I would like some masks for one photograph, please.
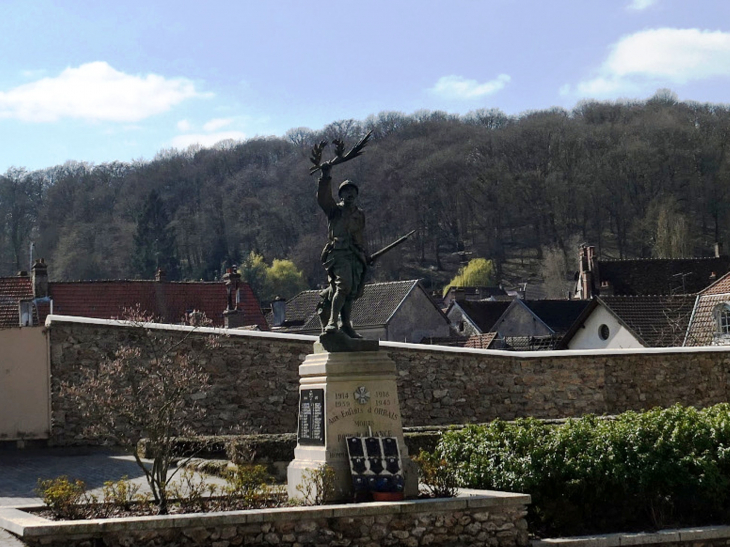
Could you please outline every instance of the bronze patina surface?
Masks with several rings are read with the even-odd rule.
[[[323,326],[323,335],[327,335],[328,340],[337,339],[344,343],[336,343],[337,351],[353,351],[347,342],[347,338],[354,339],[363,338],[353,328],[351,318],[353,302],[362,295],[366,270],[372,262],[365,245],[365,214],[356,204],[359,193],[359,187],[347,179],[338,186],[337,199],[333,198],[331,170],[333,166],[359,156],[370,137],[370,132],[354,147],[346,155],[343,141],[333,141],[336,147],[334,158],[325,162],[321,162],[322,152],[328,143],[322,142],[313,148],[311,160],[314,165],[310,172],[320,171],[316,200],[328,218],[328,239],[321,255],[321,260],[328,277],[328,286],[321,294],[322,300],[318,307],[318,312]]]

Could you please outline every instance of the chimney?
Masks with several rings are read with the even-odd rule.
[[[584,245],[580,249],[580,262],[579,260],[580,268],[579,275],[581,291],[581,299],[588,299],[592,298],[596,281],[595,254],[595,247]]]
[[[239,328],[251,324],[250,320],[247,324],[247,318],[244,311],[235,310],[227,310],[223,312],[224,328],[228,329],[232,329]]]
[[[33,294],[34,298],[43,298],[48,297],[48,277],[47,266],[43,257],[35,262],[32,267],[31,278],[33,289]]]
[[[155,281],[158,282],[165,282],[166,280],[166,272],[162,268],[158,268],[156,271],[155,276]]]
[[[286,318],[286,301],[278,295],[271,304],[273,315],[273,326],[277,327],[281,327],[284,323]]]

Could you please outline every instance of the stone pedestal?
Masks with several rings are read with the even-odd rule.
[[[335,472],[335,501],[352,499],[352,484],[346,442],[346,436],[368,436],[371,429],[373,436],[394,437],[398,439],[406,483],[405,496],[417,496],[417,476],[404,443],[396,379],[396,366],[384,351],[373,351],[329,353],[324,351],[321,345],[316,344],[314,354],[308,356],[300,367],[300,408],[298,440],[294,458],[287,470],[289,498],[302,498],[297,486],[301,483],[305,473],[327,463]]]

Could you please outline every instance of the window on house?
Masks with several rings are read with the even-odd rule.
[[[33,326],[33,313],[32,302],[28,301],[21,301],[19,304],[19,311],[20,327]]]
[[[599,335],[599,336],[603,341],[608,340],[608,339],[610,335],[610,331],[609,327],[605,324],[601,324],[598,331]]]
[[[714,311],[715,320],[716,326],[716,332],[719,334],[730,334],[730,303],[722,303],[717,305]]]

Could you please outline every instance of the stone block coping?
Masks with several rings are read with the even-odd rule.
[[[407,500],[398,502],[372,502],[366,503],[292,507],[225,512],[80,520],[74,521],[52,521],[27,511],[43,507],[37,505],[0,509],[0,527],[22,538],[35,538],[52,537],[57,540],[66,537],[117,533],[129,530],[154,530],[174,528],[198,528],[223,527],[247,524],[328,518],[342,518],[399,514],[428,513],[447,511],[475,510],[525,506],[531,502],[530,496],[525,494],[480,490],[462,489],[456,498]]]
[[[730,526],[709,526],[670,530],[662,530],[657,532],[635,533],[623,533],[543,539],[531,541],[532,547],[620,547],[654,545],[678,544],[711,543],[716,540],[724,543],[730,539]]]
[[[478,354],[507,358],[534,359],[549,357],[602,356],[638,354],[665,354],[684,353],[688,354],[705,353],[730,353],[730,346],[667,347],[651,348],[601,349],[522,351],[493,350],[396,342],[380,341],[380,348],[384,350],[414,350],[430,352]],[[143,325],[150,329],[183,332],[193,331],[205,334],[222,334],[241,337],[275,339],[296,342],[314,342],[318,340],[317,336],[287,333],[218,328],[154,323],[148,323]],[[51,327],[55,324],[79,324],[123,327],[133,327],[140,326],[131,322],[113,319],[102,319],[52,314],[47,316],[45,326]]]

